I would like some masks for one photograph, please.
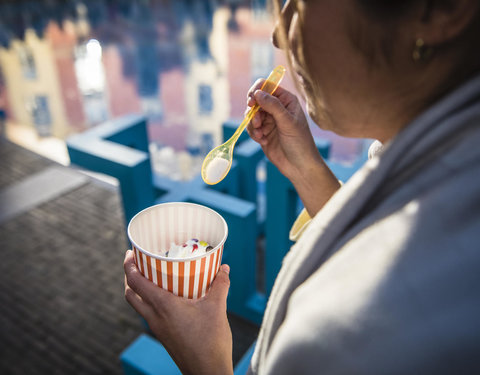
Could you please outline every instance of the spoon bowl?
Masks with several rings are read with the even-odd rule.
[[[260,108],[256,103],[248,112],[240,125],[230,139],[210,151],[205,158],[202,165],[201,172],[202,178],[204,182],[210,185],[217,184],[225,178],[231,168],[233,157],[233,150],[238,139],[245,128]],[[285,73],[285,68],[279,64],[271,73],[260,89],[272,95],[280,83]]]

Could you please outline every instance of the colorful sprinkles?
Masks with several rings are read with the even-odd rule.
[[[165,256],[175,258],[184,258],[198,255],[203,254],[213,249],[214,248],[204,241],[200,241],[195,238],[186,241],[183,245],[178,245],[172,242],[169,250],[165,252]]]

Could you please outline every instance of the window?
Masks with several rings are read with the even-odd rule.
[[[150,96],[152,97],[144,96],[140,96],[142,112],[148,117],[148,120],[152,122],[157,122],[162,120],[163,116],[163,107],[161,102],[157,96]]]
[[[108,113],[105,98],[102,92],[91,92],[83,95],[84,109],[87,120],[87,124],[91,126],[99,124],[107,120],[108,116]]]
[[[108,112],[105,94],[105,74],[102,59],[102,47],[98,40],[91,38],[88,42],[77,45],[75,49],[75,72],[80,91],[82,95],[87,124],[90,126],[96,125],[104,121],[108,118]]]
[[[88,95],[94,93],[103,92],[105,87],[105,75],[102,60],[102,48],[99,42],[95,39],[91,39],[87,42],[79,45],[75,47],[75,70],[79,88],[83,95]]]
[[[17,50],[24,78],[29,79],[36,79],[37,77],[35,62],[33,55],[29,47],[23,46]]]
[[[213,109],[212,90],[211,85],[202,84],[200,85],[199,86],[199,113],[203,115],[207,115],[211,113]]]
[[[251,81],[254,82],[260,77],[267,77],[272,69],[273,61],[273,49],[272,44],[268,41],[257,41],[252,42],[251,57],[251,72],[252,74]]]
[[[37,95],[29,98],[27,103],[27,107],[31,114],[33,122],[39,136],[51,136],[51,128],[52,122],[50,110],[49,108],[48,97],[43,95]]]

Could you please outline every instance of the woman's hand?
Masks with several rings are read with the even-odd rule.
[[[293,183],[309,215],[313,217],[330,198],[340,186],[339,182],[326,165],[317,149],[310,131],[306,117],[296,96],[287,90],[279,86],[273,95],[264,92],[259,90],[264,80],[260,79],[249,89],[247,105],[251,107],[257,103],[261,108],[253,118],[247,128],[250,137],[259,143],[268,159]]]
[[[229,286],[229,269],[228,265],[222,265],[206,296],[197,300],[191,300],[176,296],[152,283],[141,274],[135,264],[133,252],[129,250],[126,254],[124,263],[125,277],[125,298],[130,304],[147,322],[151,330],[167,350],[183,374],[233,374],[232,351],[232,336],[226,313],[226,302]]]
[[[279,86],[273,96],[259,90],[265,79],[260,79],[249,89],[247,105],[251,107],[257,103],[261,108],[246,128],[251,137],[261,145],[265,154],[274,165],[289,179],[295,179],[297,175],[302,174],[306,164],[321,162],[321,157],[316,147],[305,115],[297,97],[287,90]]]

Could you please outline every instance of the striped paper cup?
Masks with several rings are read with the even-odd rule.
[[[203,297],[208,289],[220,267],[224,246],[228,233],[228,227],[223,217],[210,208],[196,204],[181,202],[174,202],[155,205],[143,210],[133,217],[128,226],[128,236],[134,251],[136,264],[141,273],[152,282],[176,295],[191,299]],[[180,245],[193,238],[206,242],[214,248],[203,254],[188,258],[175,258],[163,256],[173,243]]]

